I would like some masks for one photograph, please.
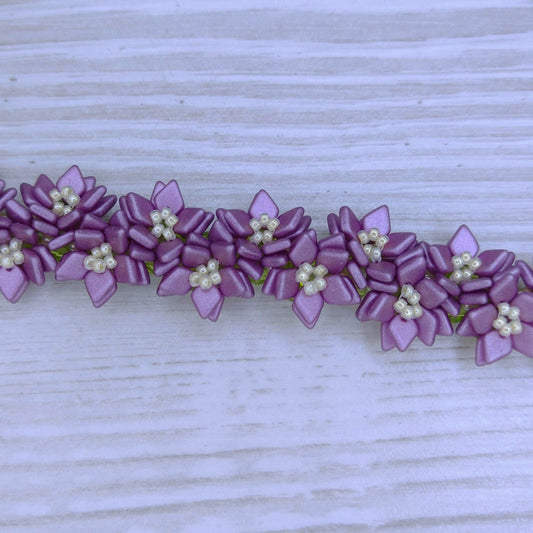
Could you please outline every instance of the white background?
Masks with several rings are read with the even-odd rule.
[[[51,277],[43,288],[32,286],[16,306],[1,300],[0,397],[0,529],[7,531],[353,532],[382,531],[524,532],[533,529],[533,397],[533,361],[516,353],[489,367],[474,366],[474,339],[440,338],[431,349],[416,341],[407,352],[381,352],[378,324],[356,322],[353,308],[325,308],[315,330],[308,331],[293,314],[289,304],[258,294],[253,301],[227,300],[216,325],[199,319],[189,297],[155,297],[156,280],[145,288],[122,287],[102,309],[94,309],[81,283],[56,283]],[[393,231],[414,231],[425,241],[446,243],[460,223],[467,223],[484,249],[506,247],[531,262],[533,177],[533,2],[526,0],[428,2],[423,0],[296,2],[267,1],[2,1],[0,7],[0,177],[14,187],[44,172],[55,180],[74,162],[119,196],[133,190],[148,197],[155,179],[177,179],[188,206],[246,208],[257,190],[265,186],[283,211],[304,205],[320,235],[327,234],[326,215],[348,204],[360,216],[385,202],[390,206]]]

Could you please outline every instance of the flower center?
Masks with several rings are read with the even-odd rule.
[[[276,218],[270,218],[268,214],[264,213],[258,218],[260,219],[253,218],[248,222],[254,233],[250,238],[250,241],[258,245],[273,241],[273,235],[279,224],[279,220]]]
[[[464,281],[470,280],[477,269],[481,266],[482,262],[479,258],[473,258],[470,252],[464,252],[459,255],[453,256],[452,261],[453,271],[450,276],[450,279],[454,282],[458,284]]]
[[[165,208],[160,211],[158,210],[153,210],[150,214],[151,219],[154,224],[151,233],[158,238],[162,236],[167,241],[171,241],[176,239],[176,235],[173,229],[178,222],[178,217],[172,212],[170,208]]]
[[[522,332],[522,325],[520,319],[520,310],[517,306],[512,306],[508,303],[505,302],[498,304],[498,317],[493,323],[493,328],[497,330],[502,337],[507,337],[513,334],[518,334]]]
[[[49,194],[53,202],[53,206],[52,211],[57,215],[61,217],[71,212],[80,202],[80,196],[69,186],[63,186],[60,192],[56,187],[50,191]]]
[[[389,238],[384,234],[382,235],[377,228],[373,228],[368,231],[362,230],[358,232],[358,238],[368,259],[372,262],[381,262],[382,258],[382,251],[385,245],[389,242]]]
[[[402,286],[400,297],[394,304],[394,309],[403,319],[407,320],[419,318],[423,313],[423,307],[419,304],[420,298],[420,293],[413,288],[409,283]]]
[[[208,290],[214,285],[220,284],[222,280],[221,276],[218,270],[219,268],[219,262],[215,259],[211,258],[207,263],[207,266],[202,264],[196,267],[195,271],[190,274],[189,281],[191,287],[199,287],[204,290]]]
[[[91,270],[97,273],[103,273],[108,268],[113,269],[117,266],[117,262],[113,255],[111,244],[105,242],[98,247],[94,247],[89,255],[84,260],[84,265],[87,270]]]
[[[309,295],[313,295],[323,290],[327,287],[327,283],[325,277],[327,275],[328,271],[324,265],[320,264],[314,267],[309,262],[304,262],[298,269],[295,276],[297,282],[303,285],[305,294]]]
[[[13,268],[16,265],[20,265],[24,263],[24,255],[21,250],[22,246],[22,241],[17,238],[12,238],[8,245],[7,243],[0,246],[0,266],[8,270]]]

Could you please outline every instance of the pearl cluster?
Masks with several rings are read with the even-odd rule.
[[[452,257],[452,264],[454,269],[449,278],[454,282],[458,284],[464,281],[470,280],[475,272],[482,264],[480,258],[473,258],[470,252],[462,252],[464,253]]]
[[[172,212],[170,208],[163,208],[161,211],[157,210],[153,210],[150,214],[151,219],[154,224],[151,233],[158,238],[162,236],[167,241],[171,241],[176,239],[176,235],[173,229],[178,222],[178,217]]]
[[[325,289],[327,285],[325,278],[328,272],[327,268],[323,265],[320,264],[314,267],[309,262],[304,262],[298,269],[295,276],[298,283],[303,284],[305,294],[309,295],[313,295]]]
[[[24,263],[24,255],[21,250],[22,246],[22,241],[17,238],[12,238],[8,244],[6,243],[0,246],[0,266],[8,270],[13,268],[16,265],[20,265]]]
[[[513,334],[518,334],[522,332],[522,325],[520,319],[520,309],[505,302],[498,304],[498,318],[493,323],[493,328],[499,331],[499,334],[503,337],[507,337]]]
[[[381,235],[377,228],[373,228],[368,231],[362,230],[358,232],[358,238],[362,246],[365,253],[371,262],[380,262],[382,259],[382,251],[385,245],[389,242],[389,238],[385,235]]]
[[[270,218],[268,214],[263,214],[258,218],[253,218],[248,222],[254,233],[250,238],[250,241],[257,245],[263,244],[272,241],[274,232],[279,225],[279,220],[276,218]]]
[[[409,283],[402,286],[400,297],[394,304],[394,309],[403,319],[407,320],[419,318],[423,312],[423,307],[419,304],[420,298],[420,293],[413,288]]]
[[[189,280],[191,287],[200,287],[201,289],[208,290],[214,285],[220,284],[222,280],[221,276],[218,270],[219,266],[219,262],[215,259],[212,258],[207,262],[207,266],[202,264],[196,267],[196,271],[191,273],[189,277]]]
[[[91,254],[84,259],[84,265],[87,270],[91,270],[97,273],[103,273],[108,268],[113,269],[117,266],[117,262],[112,253],[112,246],[108,243],[105,242],[98,247],[94,247],[91,251]]]
[[[80,203],[80,196],[76,194],[72,187],[68,186],[63,186],[60,192],[58,189],[54,188],[48,193],[53,202],[53,211],[56,215],[61,216],[68,214]]]

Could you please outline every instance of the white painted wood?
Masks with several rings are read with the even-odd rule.
[[[315,330],[307,331],[293,315],[289,304],[258,295],[254,301],[227,301],[218,324],[199,320],[189,298],[155,298],[155,287],[121,289],[102,310],[93,309],[81,284],[58,284],[51,279],[44,288],[31,287],[17,306],[1,301],[3,346],[0,355],[0,527],[6,531],[350,532],[354,531],[523,532],[533,528],[533,443],[532,361],[515,354],[488,368],[475,368],[471,339],[442,338],[430,349],[417,342],[406,353],[380,351],[377,325],[356,323],[352,308],[326,308]],[[0,6],[0,175],[11,187],[34,179],[43,171],[55,179],[74,162],[118,195],[134,190],[148,196],[155,178],[177,178],[188,205],[247,207],[256,190],[265,186],[283,210],[304,204],[321,236],[326,233],[326,215],[347,203],[360,215],[385,201],[390,206],[394,230],[414,230],[427,241],[445,242],[461,222],[467,222],[484,248],[507,247],[529,261],[532,255],[533,139],[533,6],[529,0],[353,2],[212,1],[95,2],[4,0]]]

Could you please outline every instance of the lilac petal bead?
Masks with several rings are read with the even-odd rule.
[[[155,260],[155,252],[144,247],[135,242],[131,242],[128,248],[128,252],[131,257],[138,261],[145,262],[151,262]]]
[[[157,289],[157,293],[159,296],[182,295],[186,294],[191,288],[189,278],[192,270],[179,266],[170,272],[165,274],[161,280]]]
[[[153,203],[159,211],[168,207],[176,216],[184,207],[184,201],[180,190],[176,180],[172,180],[159,190],[153,197]]]
[[[99,202],[98,207],[92,210],[92,214],[95,216],[102,217],[116,204],[117,199],[115,195],[110,195],[105,197]]]
[[[211,227],[209,232],[208,237],[210,241],[216,241],[233,242],[233,236],[229,230],[220,220],[216,220]]]
[[[128,219],[124,211],[123,210],[119,210],[114,213],[111,217],[109,221],[109,224],[113,226],[118,226],[123,228],[124,229],[128,230],[129,228],[129,224]]]
[[[382,261],[378,263],[370,263],[366,270],[367,275],[375,280],[386,283],[390,283],[394,280],[396,273],[396,268],[394,264],[387,261]]]
[[[347,269],[357,288],[361,290],[365,289],[367,286],[367,282],[365,277],[362,271],[359,267],[354,261],[350,261],[347,266]]]
[[[427,262],[427,270],[434,274],[438,272],[433,260],[430,255],[429,251],[430,247],[429,243],[428,243],[424,241],[420,241],[419,244],[423,251]],[[412,247],[416,247],[416,244],[415,246]]]
[[[178,222],[173,228],[176,234],[185,235],[194,232],[203,232],[209,224],[213,218],[213,213],[206,213],[203,209],[197,208],[184,208],[179,212]]]
[[[331,274],[338,274],[342,272],[348,263],[349,258],[349,254],[345,249],[329,248],[324,248],[318,252],[315,263],[324,265]]]
[[[344,250],[346,249],[345,240],[342,234],[337,234],[321,239],[318,243],[318,247],[320,251],[324,248],[332,248]]]
[[[479,250],[479,246],[473,234],[466,225],[461,225],[457,230],[448,243],[448,247],[453,255],[459,255],[465,252],[469,252],[474,257],[476,256]]]
[[[53,206],[53,202],[49,194],[52,189],[56,188],[56,186],[45,174],[41,174],[37,179],[32,191],[32,200],[40,203],[46,207],[51,209]]]
[[[251,217],[255,218],[259,218],[263,214],[267,214],[270,218],[274,218],[278,216],[279,210],[277,205],[266,191],[262,189],[255,195],[252,201],[248,212]]]
[[[16,303],[24,293],[29,283],[28,279],[22,269],[16,265],[14,267],[8,270],[4,268],[0,268],[0,290],[7,300],[12,303]]]
[[[434,278],[434,279],[449,295],[457,297],[461,294],[461,288],[455,283],[445,276],[439,273],[437,273]]]
[[[109,226],[104,229],[105,240],[111,245],[112,249],[115,254],[121,254],[125,253],[128,247],[127,231],[120,227]]]
[[[461,284],[461,288],[463,292],[469,292],[480,291],[488,289],[493,285],[492,278],[480,277],[479,278],[471,280],[466,281]]]
[[[230,228],[237,236],[244,237],[251,235],[253,231],[249,224],[250,220],[250,217],[248,213],[242,210],[235,209],[231,209],[226,211],[225,216],[225,220]]]
[[[48,245],[50,250],[56,250],[63,247],[68,245],[74,241],[74,231],[70,231],[63,234],[51,240]]]
[[[409,261],[422,258],[425,260],[425,256],[424,249],[420,246],[416,246],[411,248],[399,256],[393,259],[397,267]]]
[[[260,261],[263,255],[260,248],[246,239],[242,238],[238,238],[236,241],[236,251],[238,255],[242,258],[252,261]]]
[[[387,351],[392,349],[396,347],[396,342],[390,330],[390,323],[381,323],[381,347],[383,351]]]
[[[533,322],[533,293],[527,292],[521,292],[512,300],[511,305],[519,307],[520,311],[520,320],[527,322]]]
[[[415,289],[419,292],[421,297],[420,300],[421,305],[426,309],[433,309],[441,305],[448,297],[448,293],[433,280],[425,278],[416,284]]]
[[[480,307],[473,309],[468,312],[469,323],[478,335],[482,335],[492,330],[492,324],[498,315],[497,309],[492,304],[487,304]]]
[[[533,271],[529,265],[524,261],[521,260],[516,262],[516,266],[520,269],[520,275],[525,284],[527,288],[533,290]]]
[[[416,240],[416,236],[414,233],[404,232],[398,232],[396,233],[391,233],[389,236],[389,241],[383,249],[383,257],[395,257],[405,252],[414,244]]]
[[[129,256],[120,254],[116,256],[117,266],[112,270],[117,282],[133,285],[148,285],[150,282],[149,274],[144,263],[135,260]]]
[[[55,259],[51,253],[50,253],[49,249],[42,245],[37,245],[31,249],[39,256],[45,272],[55,272],[56,266],[57,268],[57,263]]]
[[[209,289],[205,290],[199,287],[196,287],[191,294],[191,298],[198,312],[200,317],[204,319],[207,318],[212,321],[216,321],[220,313],[224,299],[223,296],[217,287],[214,286]]]
[[[264,268],[281,268],[288,264],[288,255],[283,253],[284,254],[275,254],[263,257],[261,263]]]
[[[102,273],[97,273],[93,271],[88,271],[88,272],[84,279],[86,288],[94,306],[98,308],[105,304],[113,295],[117,289],[117,282],[111,270],[106,270]]]
[[[416,319],[417,327],[418,325],[418,336],[423,343],[429,346],[433,345],[437,334],[438,324],[437,318],[433,312],[425,308],[424,311],[420,317]]]
[[[300,223],[303,217],[304,211],[303,207],[296,207],[284,213],[278,217],[280,223],[277,229],[275,234],[277,238],[289,236],[297,230]]]
[[[154,226],[150,216],[150,213],[154,210],[153,205],[150,201],[136,193],[128,193],[125,198],[125,206],[120,205],[123,209],[127,205],[127,214],[132,222],[136,222],[142,226]]]
[[[436,316],[437,320],[437,335],[449,336],[454,334],[453,327],[448,316],[447,312],[440,308],[438,308],[431,311]]]
[[[156,259],[154,259],[153,266],[153,271],[155,276],[159,277],[163,276],[174,269],[175,267],[179,265],[179,257],[167,263],[163,263]]]
[[[220,273],[222,280],[218,287],[223,295],[226,297],[249,297],[253,296],[254,292],[248,279],[239,271],[231,267],[220,269]],[[251,294],[249,293],[251,288]]]
[[[490,277],[503,268],[508,259],[509,252],[506,250],[487,250],[478,255],[482,263],[480,267],[476,271],[477,276],[485,276]]]
[[[70,186],[74,191],[77,195],[82,196],[86,189],[86,184],[83,178],[81,171],[77,165],[73,165],[60,177],[57,183],[57,187],[60,191],[64,186]]]
[[[364,297],[361,303],[357,309],[355,314],[357,319],[361,321],[367,321],[372,320],[371,314],[375,301],[378,297],[379,293],[375,292],[368,292]]]
[[[265,243],[262,248],[263,254],[268,255],[275,254],[289,249],[291,245],[291,240],[288,238],[283,238],[271,242]],[[257,246],[250,243],[257,249],[259,249]]]
[[[476,357],[475,361],[478,366],[494,362],[508,355],[512,350],[511,338],[507,337],[502,337],[497,330],[493,330],[486,334],[479,337],[476,343]]]
[[[326,303],[336,305],[354,305],[359,303],[360,299],[359,295],[352,284],[347,277],[339,275],[331,275],[327,277],[327,284],[325,289],[320,293]]]
[[[237,264],[247,276],[249,276],[251,279],[258,280],[262,277],[264,270],[263,266],[259,263],[250,260],[243,257],[240,257],[237,262]]]
[[[364,229],[368,231],[373,228],[377,228],[382,235],[389,235],[391,227],[390,224],[390,217],[388,207],[385,205],[383,205],[366,214],[363,218],[361,222]]]
[[[267,275],[262,286],[262,290],[263,294],[274,295],[276,291],[276,279],[282,270],[274,268],[275,269],[269,270]]]
[[[161,262],[166,263],[173,261],[178,258],[179,258],[184,247],[184,243],[178,239],[174,239],[176,240],[161,242],[157,247],[156,251],[157,257]]]
[[[14,189],[9,189],[3,192],[0,196],[0,210],[1,210],[5,207],[6,203],[15,198],[17,193],[16,189],[12,188]],[[5,182],[4,184],[0,189],[3,189],[3,186],[5,186]]]
[[[466,305],[470,306],[477,305],[482,305],[488,303],[489,299],[487,293],[484,291],[474,291],[476,292],[463,293],[459,296],[458,300],[461,305]]]
[[[431,245],[429,248],[429,255],[435,266],[438,271],[442,273],[447,273],[453,271],[452,260],[452,255],[450,251],[448,246],[442,245]]]
[[[92,177],[93,176],[83,177],[86,186],[86,190],[89,191],[93,189],[95,187],[96,183],[96,178]]]
[[[341,233],[341,229],[339,217],[335,214],[332,213],[328,214],[327,219],[328,231],[333,235]]]
[[[78,281],[83,280],[88,271],[84,265],[84,261],[88,254],[76,251],[74,252],[70,252],[63,256],[60,262],[55,269],[55,277],[57,281],[67,281],[74,280]]]
[[[522,332],[517,335],[513,335],[511,340],[513,348],[524,355],[533,358],[533,327],[530,325],[522,323]]]
[[[157,247],[159,242],[157,238],[144,226],[137,224],[130,228],[128,233],[130,238],[141,246],[148,249],[152,250]]]
[[[308,232],[302,234],[298,237],[294,241],[289,252],[289,257],[294,265],[298,266],[305,262],[312,263],[315,259],[317,254],[318,248],[316,241],[312,238],[311,234]]]
[[[104,231],[108,226],[106,221],[89,213],[84,216],[82,221],[79,227],[81,229],[91,229],[95,230]]]
[[[340,228],[349,240],[357,240],[357,234],[362,228],[361,224],[350,208],[346,206],[342,206],[339,211],[339,217],[338,217]]]
[[[55,237],[59,235],[59,230],[56,226],[39,219],[33,219],[32,226],[34,230],[50,237]]]
[[[382,282],[372,279],[367,279],[368,287],[374,291],[383,292],[392,294],[398,292],[399,288],[398,284],[394,281],[389,283]]]
[[[30,281],[37,285],[41,286],[45,283],[45,279],[43,266],[41,261],[39,255],[30,249],[24,249],[24,263],[22,264],[22,268],[28,279]]]
[[[20,224],[30,225],[32,220],[32,215],[28,208],[21,204],[15,200],[10,200],[5,204],[5,209],[8,216],[15,222],[22,223]]]
[[[360,243],[356,240],[352,240],[348,242],[347,247],[353,258],[359,266],[364,267],[369,266],[369,261],[368,257],[365,253]]]
[[[394,305],[398,298],[386,293],[378,293],[378,297],[373,300],[371,309],[367,309],[367,315],[369,319],[381,322],[389,322],[395,317],[396,313],[394,309]]]
[[[106,187],[100,186],[85,194],[76,208],[86,212],[92,211],[98,204],[102,199],[107,191]]]
[[[35,245],[38,243],[38,237],[36,231],[32,228],[26,225],[18,223],[13,223],[10,228],[11,232],[13,236],[19,238],[24,242],[28,244]]]
[[[422,254],[421,256],[415,257],[407,261],[401,263],[397,268],[397,280],[400,285],[409,284],[414,285],[425,276],[427,262],[425,258]]]
[[[205,265],[211,257],[211,253],[209,249],[201,246],[186,244],[182,252],[182,264],[187,267],[191,268],[195,268],[203,263]]]
[[[452,316],[458,316],[461,310],[461,306],[458,301],[451,297],[448,297],[443,303],[442,301],[441,308],[443,309],[449,314]]]
[[[150,202],[153,204],[155,200],[156,195],[164,189],[165,185],[165,183],[159,180],[158,179],[154,185],[150,199]]]
[[[75,209],[67,214],[59,218],[57,222],[57,227],[62,231],[67,231],[76,228],[81,222],[83,218],[83,214],[79,210]]]
[[[278,270],[275,277],[275,281],[274,294],[276,299],[281,300],[288,299],[293,297],[298,293],[299,285],[295,278],[295,269],[287,269],[285,270]]]
[[[418,334],[418,327],[415,320],[404,320],[397,314],[389,323],[389,330],[395,342],[397,348],[401,351],[405,351]]]
[[[493,285],[489,291],[489,296],[492,302],[496,304],[503,302],[509,302],[517,295],[518,291],[518,285],[516,277],[512,275],[508,274],[502,278]]]
[[[74,239],[77,249],[82,250],[90,250],[95,247],[101,245],[104,241],[104,235],[101,231],[95,230],[83,229],[79,229],[74,232]]]
[[[295,297],[292,304],[293,311],[303,324],[309,329],[313,328],[317,321],[324,305],[324,300],[320,294],[308,295],[302,290],[300,290]]]
[[[211,253],[212,257],[218,260],[221,266],[225,266],[226,267],[235,265],[236,259],[235,247],[233,243],[217,242],[213,242],[211,245]]]
[[[470,322],[468,314],[466,314],[456,328],[455,333],[460,336],[468,336],[477,337],[478,333],[475,330]]]
[[[5,243],[9,243],[11,236],[10,232],[6,229],[0,229],[0,243],[4,244]]]
[[[0,216],[0,228],[5,229],[10,228],[10,227],[12,224],[13,223],[8,217]]]

